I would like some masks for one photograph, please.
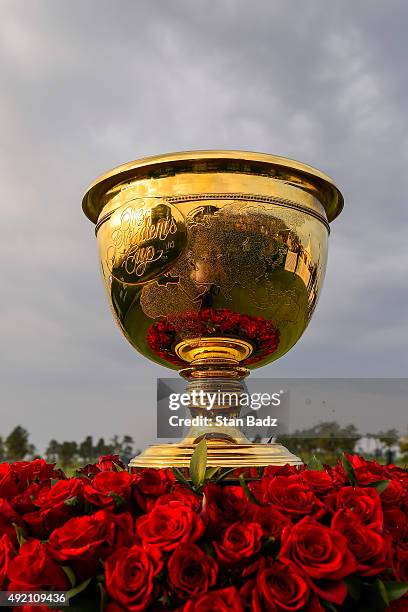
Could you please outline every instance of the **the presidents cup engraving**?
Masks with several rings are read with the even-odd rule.
[[[182,252],[186,244],[186,227],[183,215],[176,207],[165,201],[156,199],[152,201],[140,199],[131,203],[127,203],[113,213],[111,220],[112,230],[110,243],[107,250],[107,265],[113,277],[122,282],[132,285],[143,283],[162,274],[173,265]]]

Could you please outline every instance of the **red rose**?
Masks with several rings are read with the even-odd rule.
[[[324,495],[333,490],[334,486],[334,482],[332,476],[326,471],[310,470],[308,469],[300,472],[300,480],[306,485],[317,495]]]
[[[122,471],[126,469],[125,465],[117,454],[113,454],[109,455],[99,456],[99,461],[95,466],[101,471],[112,471],[116,472],[118,471]]]
[[[23,527],[23,522],[21,518],[14,509],[9,502],[5,499],[0,499],[0,534],[7,534],[13,543],[17,543],[16,532],[14,524],[18,525],[19,527]]]
[[[390,480],[390,481],[386,489],[380,494],[382,504],[384,508],[390,507],[391,508],[401,505],[407,498],[407,493],[404,486],[400,482],[396,480]]]
[[[389,566],[390,540],[385,538],[377,532],[367,527],[355,513],[349,510],[340,510],[334,516],[332,522],[332,528],[341,533],[346,537],[349,548],[353,554],[357,562],[356,572],[362,575],[369,576],[379,574]]]
[[[235,480],[238,480],[240,475],[243,475],[245,479],[250,480],[255,479],[259,479],[260,474],[259,473],[259,468],[255,467],[246,467],[242,468],[235,468],[229,477]]]
[[[226,565],[233,564],[246,559],[259,551],[261,547],[262,528],[259,523],[251,522],[236,522],[228,527],[220,543],[214,542],[214,548],[219,562]]]
[[[395,479],[401,482],[407,491],[408,485],[408,471],[405,469],[391,464],[384,467],[384,472],[385,478]]]
[[[20,461],[12,464],[12,468],[17,478],[19,491],[23,491],[33,482],[41,484],[50,484],[51,478],[57,478],[61,479],[65,478],[64,472],[60,469],[55,469],[55,463],[49,464],[43,459],[36,459],[32,461]]]
[[[216,534],[225,530],[228,525],[239,520],[245,520],[248,514],[249,508],[249,503],[246,494],[241,486],[221,486],[211,483],[204,487],[204,492],[206,501],[205,508],[205,515],[208,522],[208,533]]]
[[[198,596],[188,601],[183,608],[183,612],[207,612],[211,611],[216,612],[244,612],[239,593],[235,587],[228,587],[226,588],[212,591]]]
[[[159,496],[155,502],[154,506],[160,506],[167,505],[171,502],[176,502],[184,506],[188,506],[189,507],[196,512],[202,511],[201,510],[203,503],[202,497],[193,492],[191,489],[183,485],[176,485],[173,489],[171,493],[169,493]]]
[[[310,488],[303,483],[298,475],[286,477],[282,476],[263,479],[262,484],[264,491],[263,502],[272,504],[279,510],[280,510],[296,519],[306,516],[321,517],[325,512],[325,506],[316,496]]]
[[[283,466],[266,466],[263,472],[263,478],[274,478],[277,476],[285,476],[298,475],[300,468],[298,466],[294,466],[287,464]]]
[[[76,470],[76,474],[79,476],[84,476],[87,478],[91,478],[101,471],[97,466],[96,464],[92,464],[90,463]]]
[[[83,482],[81,479],[73,478],[58,481],[50,488],[43,488],[34,501],[34,503],[41,511],[54,510],[64,505],[67,500],[71,500],[74,498],[80,498],[82,494]]]
[[[25,522],[29,525],[32,535],[40,539],[47,539],[51,532],[68,520],[77,512],[78,504],[82,497],[83,480],[76,478],[57,481],[52,487],[47,486],[40,490],[37,496],[33,501],[34,512],[26,512],[23,517]]]
[[[77,574],[83,579],[95,573],[99,558],[105,558],[111,551],[111,547],[114,542],[114,534],[115,526],[113,522],[105,511],[99,511],[91,516],[85,516],[71,519],[52,533],[49,539],[49,550],[53,557],[58,561],[72,564]]]
[[[137,533],[144,542],[153,546],[157,546],[163,551],[172,551],[182,543],[196,541],[203,533],[204,529],[204,525],[200,517],[188,506],[176,500],[172,500],[166,505],[155,505],[150,513],[141,517],[136,520],[136,529]]]
[[[73,516],[75,509],[82,498],[83,494],[83,480],[76,478],[57,481],[51,488],[45,488],[41,490],[34,502],[35,506],[39,509],[41,520],[46,533],[50,533],[54,529]]]
[[[311,597],[311,593],[308,585],[304,577],[292,566],[276,562],[272,566],[260,570],[257,576],[256,581],[251,593],[252,597],[251,605],[254,612],[262,612],[266,610],[279,612],[288,611],[305,610]]]
[[[389,508],[384,510],[384,532],[391,535],[395,543],[397,543],[404,547],[408,548],[408,518],[407,514],[398,508],[391,509]]]
[[[15,473],[12,467],[9,463],[0,463],[0,498],[4,498],[9,499],[13,498],[18,492],[17,481]]]
[[[383,526],[383,514],[380,497],[377,491],[373,488],[350,487],[341,488],[338,492],[327,495],[326,501],[334,514],[338,509],[352,509],[368,527],[381,531]]]
[[[102,471],[95,475],[91,484],[84,484],[84,498],[96,507],[113,509],[119,504],[126,503],[130,497],[131,489],[131,485],[133,481],[133,476],[125,471],[116,472],[112,471]]]
[[[14,555],[14,547],[11,541],[5,533],[0,539],[0,589],[5,586],[6,578],[10,560]]]
[[[54,589],[60,591],[65,591],[69,589],[69,582],[65,573],[62,569],[51,557],[48,552],[46,545],[36,540],[27,540],[21,547],[17,556],[13,558],[9,564],[7,575],[10,582],[7,588],[12,591],[25,590],[29,591],[36,590],[45,590]]]
[[[144,511],[151,508],[157,498],[169,492],[175,481],[172,471],[167,469],[160,470],[156,469],[147,468],[136,471],[134,478],[134,496],[140,508]]]
[[[107,609],[108,611],[121,610],[132,612],[138,612],[144,610],[153,602],[155,594],[155,579],[162,568],[161,553],[156,549],[146,549],[136,544],[129,548],[120,548],[105,560],[106,590],[110,596],[120,607],[110,604]]]
[[[170,558],[168,564],[168,576],[170,588],[171,586],[180,598],[184,598],[191,597],[198,594],[207,592],[209,588],[216,583],[217,575],[217,565],[213,558],[207,556],[199,547],[194,544],[180,544]]]
[[[369,461],[357,455],[351,455],[346,452],[346,456],[353,468],[355,477],[358,484],[363,486],[385,479],[385,467],[380,465],[374,461]],[[342,460],[339,460],[338,469],[344,471]]]
[[[343,603],[347,593],[346,585],[339,581],[356,570],[356,561],[348,549],[345,537],[341,534],[320,524],[308,516],[293,527],[284,531],[282,538],[282,544],[279,556],[280,561],[295,564],[307,576],[313,579],[311,585],[318,594],[329,601],[339,604]],[[326,581],[319,586],[315,581]]]
[[[286,516],[272,506],[264,507],[254,506],[250,513],[250,520],[260,524],[262,528],[264,537],[267,537],[276,539],[280,538],[284,529],[292,525],[290,518]]]
[[[386,612],[407,612],[408,608],[408,594],[407,594],[402,597],[394,601],[386,608]]]
[[[24,522],[28,527],[28,531],[32,537],[39,539],[44,540],[48,539],[50,533],[55,527],[51,528],[45,524],[44,519],[39,512],[32,512],[23,515]]]
[[[31,483],[27,489],[13,497],[11,501],[12,505],[15,510],[21,514],[37,511],[33,501],[42,490],[48,490],[48,487],[41,488],[41,485],[37,483]]]
[[[397,580],[404,583],[408,583],[408,550],[401,547],[397,547],[394,561],[393,566],[394,572]]]
[[[113,543],[116,548],[125,547],[130,547],[136,543],[140,543],[140,539],[135,536],[135,525],[134,520],[130,512],[123,512],[121,513],[110,514],[106,517],[114,524],[114,532]]]

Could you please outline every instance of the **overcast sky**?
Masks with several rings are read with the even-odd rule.
[[[408,5],[407,1],[339,0],[278,1],[214,0],[109,0],[0,0],[0,122],[1,219],[0,223],[1,285],[0,319],[1,365],[0,371],[1,435],[20,423],[29,429],[33,443],[42,451],[49,438],[81,440],[87,433],[97,436],[130,433],[141,448],[154,439],[156,377],[171,375],[170,371],[145,361],[130,347],[114,325],[99,276],[94,228],[81,212],[81,198],[89,182],[107,169],[138,157],[170,151],[213,148],[254,150],[288,156],[316,166],[334,178],[345,195],[345,210],[332,226],[328,267],[323,292],[311,324],[300,342],[280,361],[256,372],[257,376],[316,377],[406,377],[408,358],[408,220],[407,47]],[[345,419],[352,423],[356,408],[345,405]],[[366,414],[367,430],[371,429],[371,414]]]

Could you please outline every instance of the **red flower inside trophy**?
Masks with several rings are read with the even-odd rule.
[[[174,346],[181,340],[187,338],[216,337],[221,336],[242,339],[251,344],[253,348],[252,354],[243,364],[248,365],[253,364],[276,351],[279,345],[280,335],[279,331],[272,322],[260,316],[253,316],[241,314],[225,308],[218,309],[209,308],[198,311],[192,311],[166,316],[151,325],[148,332],[147,341],[150,348],[161,358],[175,365],[182,366],[186,364],[174,353]]]

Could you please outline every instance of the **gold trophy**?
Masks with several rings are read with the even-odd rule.
[[[305,330],[314,311],[325,274],[329,224],[343,209],[343,196],[329,177],[308,165],[277,156],[249,152],[216,150],[176,153],[145,158],[119,166],[96,180],[88,189],[83,200],[84,213],[95,224],[103,279],[113,314],[124,335],[136,350],[152,361],[176,370],[188,381],[187,390],[223,390],[240,397],[248,371],[278,359],[294,346]],[[131,467],[187,467],[197,442],[207,439],[208,466],[233,467],[298,464],[302,461],[279,444],[252,444],[235,426],[220,427],[193,427],[181,444],[154,444],[130,462]],[[239,414],[239,404],[235,406],[214,405],[210,414]],[[208,413],[208,406],[204,403],[191,409],[193,415]]]

